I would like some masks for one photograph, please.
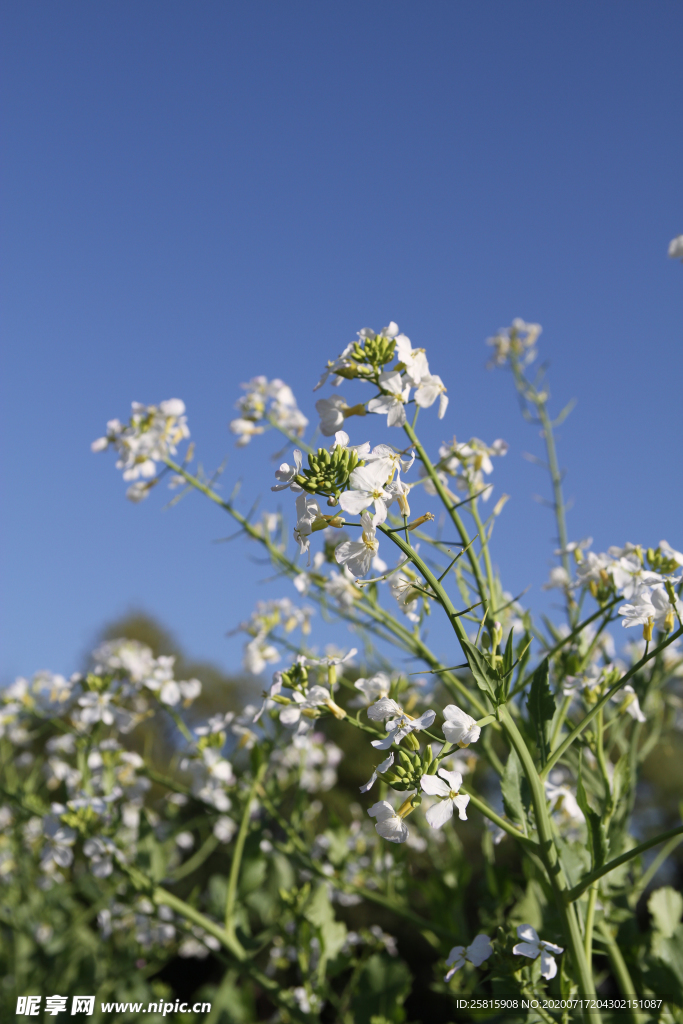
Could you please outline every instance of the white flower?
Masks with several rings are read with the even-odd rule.
[[[375,526],[386,521],[387,513],[387,503],[391,502],[392,496],[384,486],[386,476],[381,462],[377,462],[355,468],[350,475],[349,480],[350,490],[344,491],[340,496],[339,502],[342,509],[350,514],[357,515],[370,506],[374,504],[375,514],[373,521]]]
[[[267,664],[279,661],[280,655],[276,647],[268,642],[263,636],[257,636],[246,644],[244,648],[243,659],[243,663],[246,670],[252,674],[257,675],[261,673],[265,668]]]
[[[535,959],[540,955],[541,959],[541,975],[548,980],[552,979],[557,973],[557,965],[552,954],[558,955],[564,952],[563,948],[544,940],[539,940],[538,934],[532,926],[528,924],[517,926],[517,935],[522,941],[514,946],[513,953]]]
[[[566,590],[572,584],[568,572],[561,566],[555,566],[550,570],[549,579],[541,588],[545,590],[554,589]]]
[[[400,480],[400,472],[407,472],[413,464],[415,459],[415,452],[412,451],[409,458],[403,458],[402,453],[394,450],[390,445],[381,444],[374,447],[370,453],[365,456],[365,461],[368,465],[372,464],[379,472],[380,467],[385,472],[384,481],[385,485],[389,485],[395,473]]]
[[[413,349],[409,338],[403,334],[399,334],[396,338],[395,354],[398,359],[405,367],[405,380],[414,387],[418,387],[423,379],[430,377],[429,368],[424,348]]]
[[[439,375],[430,375],[422,378],[420,385],[417,389],[415,395],[415,403],[421,407],[427,408],[434,404],[437,398],[439,398],[439,405],[438,418],[443,419],[448,405],[448,399],[445,386]]]
[[[354,687],[361,692],[363,696],[355,706],[361,706],[372,703],[382,697],[388,696],[391,684],[390,678],[386,673],[378,672],[373,677],[367,678],[362,677],[355,680]]]
[[[674,561],[680,566],[683,566],[683,553],[672,548],[670,544],[665,540],[661,540],[659,543],[659,547],[662,553],[665,557]]]
[[[422,790],[429,795],[439,797],[438,802],[429,808],[426,813],[427,822],[433,828],[437,829],[442,827],[453,815],[455,807],[457,808],[460,820],[467,820],[466,809],[470,799],[469,795],[459,793],[462,782],[462,775],[458,772],[451,772],[439,767],[437,775],[423,775],[420,781]]]
[[[387,414],[387,426],[403,426],[406,422],[405,403],[409,400],[410,385],[403,386],[403,381],[400,374],[394,371],[385,371],[380,374],[379,381],[379,386],[385,393],[369,401],[367,408],[369,413]]]
[[[433,724],[436,714],[433,710],[429,709],[416,719],[405,713],[398,703],[389,697],[382,697],[367,710],[368,718],[375,721],[386,720],[387,736],[384,740],[374,740],[371,745],[377,749],[389,749],[393,743],[399,744],[403,738],[412,732],[428,728]]]
[[[546,798],[550,802],[551,811],[558,820],[571,826],[583,824],[585,820],[584,815],[579,806],[576,798],[570,787],[566,784],[559,784],[557,780],[563,777],[552,772],[550,779],[546,779],[544,783]]]
[[[273,702],[272,698],[280,694],[282,689],[282,672],[276,672],[273,677],[273,681],[269,690],[266,694],[264,690],[264,697],[262,705],[253,718],[252,723],[256,723],[260,719],[267,707],[271,706]]]
[[[162,461],[169,455],[175,454],[180,441],[190,436],[185,415],[185,405],[179,398],[163,401],[157,406],[133,402],[130,423],[124,426],[117,420],[108,421],[106,436],[95,441],[91,447],[93,451],[100,451],[111,445],[118,451],[120,457],[115,466],[123,471],[123,480],[132,481],[154,477],[156,473],[156,461]]]
[[[369,791],[375,783],[378,775],[387,772],[394,762],[394,755],[393,752],[374,769],[370,779],[366,784],[360,787],[360,792],[364,793]]]
[[[327,366],[313,390],[315,391],[324,385],[331,373],[333,376],[331,383],[334,386],[338,386],[344,378],[338,375],[338,370],[349,368],[354,365],[353,360],[348,357],[355,347],[356,342],[350,342],[336,360],[328,362]],[[359,336],[363,333],[359,331]]]
[[[650,591],[643,588],[637,595],[633,603],[623,605],[618,609],[618,613],[623,616],[622,625],[627,628],[638,625],[648,626],[654,626],[663,632],[668,633],[674,628],[674,615],[683,616],[683,604],[677,596],[675,606],[671,604],[666,588],[662,585],[657,585]]]
[[[442,726],[442,730],[445,737],[450,743],[456,744],[461,748],[466,747],[478,740],[482,729],[476,723],[474,719],[458,707],[454,705],[447,705],[443,711],[445,720]]]
[[[673,259],[679,259],[683,261],[683,235],[679,235],[670,241],[668,249],[668,256]]]
[[[316,409],[320,418],[320,430],[323,435],[327,437],[332,436],[341,431],[345,418],[345,413],[350,408],[346,402],[341,396],[336,395],[326,399],[321,399],[316,402]]]
[[[232,819],[226,816],[219,816],[214,824],[213,831],[214,836],[222,843],[229,843],[237,830],[237,825]]]
[[[360,541],[346,541],[337,547],[335,551],[335,559],[339,564],[347,565],[352,573],[358,578],[365,576],[368,572],[379,548],[373,518],[369,512],[366,510],[361,513],[361,520],[363,528]]]
[[[289,488],[295,493],[301,492],[302,488],[295,480],[296,476],[301,473],[302,461],[302,452],[296,448],[293,452],[294,460],[294,467],[284,462],[280,465],[279,469],[275,471],[275,475],[279,482],[271,487],[271,491],[278,491]]]
[[[509,328],[501,328],[497,334],[487,340],[487,344],[493,347],[495,351],[489,367],[504,365],[507,361],[511,352],[520,359],[523,366],[533,361],[536,355],[534,346],[542,330],[540,324],[527,323],[520,318],[515,318]]]
[[[83,852],[90,861],[90,870],[95,878],[107,878],[113,871],[113,856],[119,856],[119,852],[112,840],[105,837],[94,837],[89,839],[84,843]]]
[[[65,811],[64,806],[52,804],[54,813],[44,816],[42,824],[42,830],[48,842],[41,855],[41,865],[44,869],[50,862],[62,867],[68,867],[73,861],[73,852],[72,848],[77,838],[77,831],[62,824],[57,815]]]
[[[310,494],[300,493],[296,500],[297,521],[293,533],[294,540],[299,544],[300,554],[308,552],[308,563],[310,566],[310,538],[314,521],[321,519],[322,515],[317,499]]]
[[[80,716],[83,723],[88,724],[93,724],[100,721],[107,725],[113,724],[114,720],[114,716],[109,706],[111,699],[111,694],[107,693],[102,693],[88,692],[78,699],[78,703],[83,709]]]
[[[447,983],[458,970],[462,968],[467,960],[477,968],[494,953],[488,936],[484,934],[479,934],[468,947],[458,946],[452,948],[445,963],[450,969],[444,979]]]
[[[626,684],[621,690],[613,695],[611,699],[616,702],[621,702],[620,710],[625,711],[635,720],[642,723],[646,722],[646,717],[640,708],[639,701],[634,689],[630,684]]]
[[[645,588],[662,583],[664,578],[658,573],[647,570],[643,567],[637,556],[624,556],[615,561],[611,568],[615,585],[627,600],[637,599]]]
[[[240,386],[247,392],[237,401],[236,406],[242,415],[230,423],[230,430],[238,435],[237,446],[245,446],[255,435],[263,433],[266,428],[262,421],[265,420],[286,433],[302,437],[308,421],[298,408],[291,388],[279,379],[269,380],[261,375]]]
[[[281,722],[286,728],[295,729],[300,733],[309,731],[313,726],[310,715],[305,715],[305,711],[311,711],[331,701],[330,693],[324,687],[316,685],[310,688],[305,696],[298,691],[293,691],[292,695],[293,703],[282,707],[279,717]]]
[[[254,422],[254,421],[239,417],[231,421],[229,427],[230,431],[238,436],[236,443],[237,446],[242,447],[247,445],[253,437],[264,432],[265,427]]]
[[[360,589],[355,585],[354,578],[346,566],[344,566],[340,574],[333,569],[324,585],[325,592],[343,607],[351,607],[354,603],[361,595]]]
[[[376,803],[368,809],[368,814],[376,819],[375,827],[378,834],[383,838],[396,843],[403,843],[408,839],[409,831],[405,823],[388,802],[383,800]]]
[[[603,553],[599,554],[589,551],[587,551],[582,561],[577,567],[576,572],[577,578],[581,585],[585,586],[591,583],[601,584],[609,582],[609,577],[608,573],[613,563],[609,556]]]

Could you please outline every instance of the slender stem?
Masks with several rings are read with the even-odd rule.
[[[556,848],[543,785],[525,742],[505,705],[500,705],[497,710],[498,716],[519,759],[530,787],[540,845],[540,853],[546,868],[549,881],[554,893],[567,944],[570,949],[582,995],[592,997],[595,993],[592,971],[586,959],[575,910],[566,899],[567,883]],[[593,1017],[599,1021],[597,1013]]]
[[[200,849],[174,872],[171,880],[173,884],[192,873],[211,855],[218,845],[219,840],[211,833]]]
[[[608,702],[615,693],[649,661],[683,634],[683,626],[650,652],[646,654],[633,666],[622,677],[611,689],[606,692],[603,696],[586,715],[551,756],[542,771],[542,777],[546,776],[555,764],[594,718]]]
[[[647,887],[661,866],[672,852],[683,842],[683,832],[668,841],[663,848],[656,856],[650,865],[640,878],[629,894],[629,901],[634,907],[642,893]]]
[[[476,499],[471,504],[471,510],[478,532],[483,556],[487,579],[490,605],[493,610],[497,603],[497,596],[488,542],[488,536],[480,517]]]
[[[459,620],[458,613],[452,603],[449,596],[436,577],[429,568],[416,553],[413,548],[395,533],[391,534],[386,528],[380,525],[379,530],[389,537],[409,558],[424,577],[444,609],[459,640],[467,639],[464,629]]]
[[[614,973],[620,991],[623,998],[628,1001],[637,1000],[637,994],[629,972],[619,947],[606,923],[602,921],[596,926],[606,947],[611,966]],[[633,1024],[647,1024],[648,1018],[647,1014],[640,1013],[636,1007],[629,1007],[630,1016]]]
[[[464,545],[469,545],[470,538],[463,522],[456,510],[454,504],[443,485],[432,463],[418,439],[412,427],[406,423],[404,429],[415,449],[423,465],[451,519]],[[467,553],[471,568],[475,578],[480,598],[486,602],[486,586],[477,557],[471,546]]]
[[[585,627],[616,604],[623,600],[621,597],[617,597],[607,604],[603,606],[582,622],[575,627],[566,637],[562,637],[553,647],[543,653],[543,657],[550,659],[563,647],[570,642],[585,629]],[[509,699],[515,696],[525,688],[534,676],[531,672],[521,683],[519,683],[511,693]]]
[[[332,878],[323,870],[321,865],[312,858],[305,844],[287,820],[282,817],[266,793],[262,798],[264,805],[272,817],[291,841],[298,853],[305,861],[307,866],[328,883],[332,881],[335,887],[360,896],[385,908],[415,925],[424,931],[431,931],[445,938],[452,938],[452,931],[444,928],[435,923],[428,921],[406,908],[396,904],[390,899],[375,890],[356,885],[336,876]]]
[[[311,1018],[302,1012],[294,1001],[287,996],[278,982],[268,977],[251,962],[246,952],[235,936],[193,907],[161,886],[157,886],[151,893],[153,902],[159,905],[166,905],[185,919],[193,922],[218,939],[239,964],[241,969],[250,975],[267,994],[275,1004],[285,1008],[290,1017],[301,1024],[309,1024]]]
[[[267,768],[267,762],[263,762],[258,768],[248,792],[232,859],[227,891],[225,913],[225,931],[234,936],[235,931],[234,924],[234,906],[236,897],[237,887],[243,852],[249,825],[251,810],[251,804]]]
[[[572,902],[580,897],[595,881],[636,857],[647,850],[671,838],[683,834],[683,825],[679,825],[630,849],[623,854],[613,859],[584,877],[581,882],[565,893],[567,901]]]
[[[589,966],[592,966],[592,956],[593,934],[597,896],[598,891],[597,887],[597,883],[594,883],[589,892],[589,896],[586,913],[584,941],[585,957]]]

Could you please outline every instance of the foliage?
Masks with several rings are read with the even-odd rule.
[[[506,1000],[657,997],[659,1008],[630,1006],[632,1021],[683,1019],[681,894],[667,885],[640,899],[683,835],[681,823],[644,839],[636,816],[639,778],[656,748],[675,750],[682,712],[681,554],[663,540],[655,549],[629,544],[600,554],[569,540],[553,431],[548,391],[542,370],[530,377],[540,327],[518,321],[491,339],[494,366],[509,367],[526,417],[539,425],[545,441],[559,545],[548,585],[563,596],[564,622],[534,615],[504,590],[491,556],[492,533],[506,496],[484,518],[494,458],[506,455],[505,442],[451,441],[430,459],[416,431],[420,409],[447,412],[446,387],[394,323],[377,334],[366,328],[325,370],[318,385],[373,387],[372,395],[351,405],[337,393],[317,401],[321,435],[335,438],[330,448],[303,444],[307,422],[287,384],[260,376],[247,384],[232,428],[242,446],[272,428],[300,447],[277,471],[274,490],[294,493],[293,556],[281,514],[243,515],[193,463],[185,406],[178,398],[134,409],[128,424],[113,419],[93,450],[116,449],[131,501],[141,501],[166,477],[179,499],[198,492],[234,519],[243,538],[261,547],[292,591],[261,603],[245,623],[245,669],[256,675],[286,657],[257,702],[242,706],[245,688],[173,653],[173,642],[138,617],[107,634],[86,670],[67,679],[44,671],[5,690],[0,712],[2,783],[0,870],[6,887],[1,912],[4,1008],[13,1015],[20,994],[97,992],[96,1019],[126,1019],[103,1001],[163,1002],[183,993],[210,1001],[213,1021],[386,1022],[469,1019],[461,1000],[472,995]],[[310,640],[315,608],[353,630],[361,650],[316,653]],[[346,420],[380,414],[404,434],[405,446],[350,444]],[[426,618],[442,614],[452,630],[452,655],[444,665],[427,643]],[[643,634],[618,655],[609,628],[620,620]],[[506,1009],[504,1019],[560,1020],[553,1012]],[[441,509],[457,542],[431,526]],[[659,850],[647,869],[643,854]]]

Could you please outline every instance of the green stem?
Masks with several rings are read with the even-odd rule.
[[[603,941],[606,947],[611,966],[615,976],[621,994],[624,999],[629,1001],[638,999],[634,985],[618,944],[613,937],[609,928],[602,920],[597,927]],[[641,1013],[634,1007],[630,1007],[629,1012],[633,1024],[647,1024],[648,1015]]]
[[[227,891],[225,913],[225,929],[230,935],[235,935],[234,920],[234,908],[241,862],[250,819],[252,801],[267,769],[267,762],[263,762],[258,768],[248,792],[232,859]]]
[[[635,906],[642,893],[647,887],[661,866],[672,852],[683,842],[683,832],[668,841],[663,848],[656,856],[648,868],[638,880],[636,884],[629,894],[629,903],[633,906]]]
[[[174,872],[171,879],[173,884],[192,873],[211,855],[218,845],[219,841],[212,833],[200,848],[200,849]]]
[[[572,902],[580,897],[595,881],[636,857],[647,850],[673,837],[683,835],[683,825],[679,825],[661,834],[634,847],[585,876],[582,881],[566,893],[566,901]]]
[[[562,638],[551,648],[545,652],[543,652],[543,656],[550,659],[563,647],[570,642],[585,629],[585,627],[601,615],[609,610],[616,604],[623,600],[623,598],[617,597],[608,604],[603,606],[574,628],[567,636]],[[515,696],[525,688],[533,678],[533,673],[531,673],[520,683],[519,683],[511,693],[509,699]]]
[[[589,966],[592,966],[592,956],[593,934],[597,896],[597,883],[594,883],[589,892],[588,903],[586,913],[584,941],[585,957]]]
[[[448,513],[464,545],[470,545],[470,538],[463,522],[456,510],[452,501],[442,483],[432,463],[419,441],[412,427],[405,423],[404,429],[411,442],[414,446],[418,456],[434,486],[437,493]],[[482,602],[487,600],[486,586],[477,557],[473,550],[470,546],[467,553],[472,571],[476,580],[478,592]]]
[[[599,712],[608,702],[615,693],[649,661],[683,634],[683,628],[681,628],[643,657],[609,690],[604,695],[584,717],[580,723],[575,727],[565,740],[550,757],[542,772],[542,777],[545,777],[554,765]]]
[[[476,500],[471,501],[471,510],[477,529],[481,546],[481,551],[483,555],[487,579],[489,595],[489,600],[492,613],[497,601],[497,596],[488,542],[487,532],[483,525],[480,517]]]
[[[303,1013],[298,1007],[282,990],[280,984],[263,973],[250,961],[247,953],[234,935],[230,933],[215,922],[161,886],[156,886],[151,894],[154,904],[168,906],[185,919],[195,923],[220,941],[223,946],[238,962],[243,970],[250,975],[267,994],[269,999],[286,1010],[292,1019],[303,1024],[310,1024],[311,1017]]]
[[[498,716],[519,759],[530,787],[540,845],[540,853],[546,869],[549,881],[555,895],[556,904],[563,926],[566,943],[570,949],[582,995],[590,997],[595,995],[592,971],[586,959],[575,909],[566,899],[567,883],[558,855],[547,805],[543,783],[535,766],[525,742],[505,705],[500,705],[497,710]],[[597,1013],[593,1016],[599,1023],[599,1017]]]

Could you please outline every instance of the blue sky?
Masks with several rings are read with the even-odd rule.
[[[361,328],[396,320],[446,381],[451,401],[446,421],[424,415],[428,440],[505,437],[512,449],[496,470],[497,489],[512,494],[496,536],[495,558],[511,591],[532,584],[528,604],[548,602],[540,590],[552,556],[553,522],[531,495],[548,491],[539,471],[520,456],[541,447],[534,430],[520,420],[508,375],[485,371],[485,338],[516,316],[541,323],[556,409],[575,396],[578,408],[559,433],[573,538],[592,533],[597,549],[626,541],[683,545],[680,460],[683,267],[665,258],[669,239],[683,231],[683,90],[679,72],[683,9],[678,2],[489,2],[203,3],[9,1],[3,8],[4,123],[3,304],[3,680],[44,667],[73,671],[104,621],[142,606],[172,627],[191,653],[237,668],[241,641],[224,637],[258,598],[286,591],[249,581],[267,573],[250,565],[238,547],[211,543],[231,530],[218,511],[194,498],[165,513],[158,493],[141,507],[128,504],[111,457],[88,451],[109,417],[126,417],[131,402],[183,397],[200,458],[210,468],[229,455],[224,487],[244,476],[244,508],[257,493],[271,503],[270,437],[236,452],[227,429],[240,382],[260,372],[288,380],[312,420],[317,373]],[[366,440],[385,440],[376,417]]]

